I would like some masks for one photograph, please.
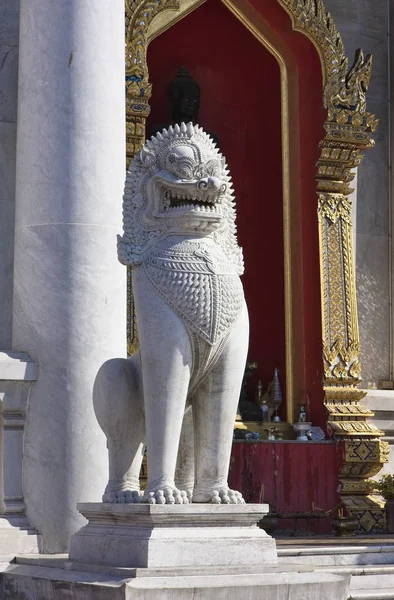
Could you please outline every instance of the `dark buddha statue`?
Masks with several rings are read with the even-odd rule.
[[[167,90],[167,98],[173,124],[182,122],[191,122],[196,123],[198,119],[198,114],[200,103],[200,88],[197,82],[185,67],[181,67],[174,78],[169,84]]]
[[[148,133],[149,137],[153,135],[172,124],[179,124],[183,122],[187,123],[191,121],[194,123],[198,123],[198,113],[200,105],[200,88],[197,82],[185,67],[181,67],[177,72],[176,76],[171,80],[167,88],[167,98],[171,121],[171,123],[152,125],[149,129]],[[218,140],[215,134],[207,132],[217,145]]]

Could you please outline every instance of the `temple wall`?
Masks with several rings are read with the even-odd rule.
[[[368,109],[380,116],[380,125],[375,136],[376,147],[367,153],[358,178],[357,220],[355,224],[358,304],[362,350],[362,371],[364,388],[371,382],[377,383],[378,379],[392,377],[390,359],[390,292],[391,280],[389,250],[389,158],[388,63],[388,45],[386,41],[388,23],[387,2],[374,3],[351,0],[345,4],[340,0],[326,0],[326,7],[332,14],[344,40],[347,56],[352,57],[357,46],[373,54],[373,72],[368,97]],[[0,297],[0,349],[9,349],[11,345],[12,296],[13,284],[14,202],[17,101],[18,38],[19,32],[19,0],[0,0],[0,210],[2,217],[0,223],[0,279],[2,286]]]
[[[15,195],[16,126],[17,112],[18,45],[19,29],[19,0],[0,0],[0,216],[0,280],[1,284],[0,303],[0,350],[9,350],[11,346],[13,277],[14,237]]]
[[[390,246],[390,222],[389,151],[389,104],[388,45],[387,41],[388,25],[388,2],[383,0],[379,2],[371,2],[356,0],[325,0],[327,10],[331,12],[336,25],[342,36],[347,55],[352,60],[355,50],[361,47],[365,53],[373,53],[373,65],[371,82],[367,96],[367,109],[378,116],[380,123],[374,138],[376,142],[375,148],[367,152],[358,174],[357,192],[356,245],[356,277],[361,348],[361,360],[363,384],[365,388],[372,383],[377,384],[380,378],[392,378],[392,367],[390,357],[390,289],[391,285]]]
[[[392,377],[390,359],[390,293],[391,279],[389,254],[390,250],[389,227],[389,176],[388,159],[389,153],[388,68],[388,47],[386,40],[388,23],[387,2],[374,3],[351,0],[345,4],[340,0],[326,0],[326,7],[332,14],[344,40],[347,56],[352,57],[357,46],[373,54],[373,72],[368,97],[368,109],[380,116],[380,125],[375,136],[376,147],[367,153],[358,178],[357,218],[355,223],[358,303],[362,352],[362,364],[363,386],[367,387],[369,382],[377,383],[379,379]],[[0,279],[2,286],[0,297],[0,349],[7,350],[11,347],[13,275],[15,160],[16,143],[17,87],[19,18],[19,0],[0,0],[0,212],[2,216],[0,223]]]

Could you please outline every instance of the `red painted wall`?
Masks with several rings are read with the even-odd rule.
[[[337,491],[337,445],[333,443],[268,443],[235,442],[233,446],[229,477],[230,488],[242,491],[246,502],[258,502],[262,483],[264,487],[263,501],[269,504],[271,511],[284,512],[306,512],[312,510],[312,506],[327,511],[335,508],[339,502]],[[318,521],[311,521],[311,530],[317,533],[331,533],[331,519],[323,519]],[[284,520],[279,523],[279,529],[288,529],[294,526],[293,520]],[[298,523],[298,528],[305,528],[306,524],[304,521]],[[335,509],[332,516],[336,516]]]
[[[259,362],[259,376],[266,383],[271,379],[275,365],[281,369],[283,389],[285,368],[282,198],[280,73],[278,63],[271,55],[218,0],[208,1],[151,43],[148,52],[148,62],[153,91],[149,124],[168,123],[166,87],[180,66],[186,66],[201,86],[201,104],[199,122],[206,130],[218,135],[220,148],[227,159],[233,178],[237,202],[239,242],[244,249],[246,270],[243,281],[250,314],[251,328],[249,359]],[[306,37],[291,31],[290,20],[275,0],[253,0],[253,4],[280,34],[295,56],[299,65],[301,140],[300,144],[302,196],[305,342],[307,387],[311,393],[311,416],[316,424],[324,424],[321,382],[322,370],[321,349],[320,295],[315,183],[315,164],[318,157],[317,143],[323,136],[324,113],[322,106],[320,68],[316,51]]]

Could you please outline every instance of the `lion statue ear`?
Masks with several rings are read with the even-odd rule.
[[[143,166],[148,168],[155,164],[156,162],[156,156],[154,152],[150,149],[145,146],[141,149],[139,156],[140,156],[140,159]]]

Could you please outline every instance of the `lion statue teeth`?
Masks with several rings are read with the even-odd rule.
[[[95,413],[108,441],[110,478],[103,497],[103,502],[143,502],[165,504],[184,504],[188,502],[243,503],[241,493],[229,489],[227,481],[235,417],[248,348],[248,316],[240,276],[243,271],[242,252],[236,241],[235,205],[229,173],[224,159],[209,136],[197,125],[183,123],[164,130],[149,140],[134,159],[127,174],[124,198],[124,235],[118,238],[118,255],[121,262],[132,267],[133,291],[139,339],[139,351],[127,359],[116,358],[106,362],[97,374],[93,394]],[[148,483],[143,495],[139,488],[139,475],[145,444],[148,458]]]

